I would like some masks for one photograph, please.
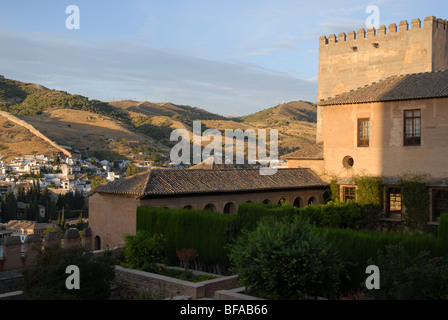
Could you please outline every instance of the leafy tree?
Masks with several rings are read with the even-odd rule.
[[[135,165],[131,163],[128,163],[127,166],[126,171],[126,175],[129,176],[127,177],[132,176],[138,173],[139,171]]]
[[[17,202],[16,198],[11,190],[9,190],[6,194],[1,204],[1,219],[3,222],[7,222],[11,220],[13,220],[17,218]]]
[[[35,265],[23,270],[23,291],[26,298],[30,300],[60,300],[64,299],[75,300],[90,300],[107,299],[110,295],[110,283],[115,278],[114,259],[103,255],[97,257],[91,252],[79,246],[68,248],[61,248],[59,245],[45,247],[45,250],[38,250],[38,254]],[[65,269],[70,265],[74,265],[78,267],[80,271],[80,289],[72,290],[67,289],[65,283],[68,276]]]
[[[147,271],[155,271],[157,263],[161,263],[164,258],[164,250],[165,240],[163,236],[158,234],[151,236],[147,233],[139,230],[135,235],[125,235],[124,253],[127,265],[132,268]]]
[[[258,292],[266,294],[270,298],[293,299],[299,299],[311,296],[325,295],[331,298],[335,297],[342,277],[344,268],[340,258],[332,246],[326,242],[324,236],[314,232],[314,227],[306,220],[296,215],[292,220],[288,219],[279,220],[267,217],[261,220],[255,230],[243,233],[231,246],[229,257],[233,265],[233,269],[239,276],[239,280],[246,286]]]
[[[101,176],[95,176],[91,181],[91,189],[92,191],[97,188],[97,187],[103,183],[107,182],[107,179]]]

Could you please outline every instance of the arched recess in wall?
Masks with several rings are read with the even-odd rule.
[[[264,199],[262,203],[265,204],[271,204],[271,201],[269,199],[265,199],[265,201]]]
[[[294,201],[293,206],[299,208],[301,208],[303,205],[303,199],[302,201],[301,197],[297,197]]]
[[[223,213],[226,214],[235,215],[236,211],[236,207],[235,203],[231,202],[229,202],[224,206]]]
[[[216,211],[216,206],[213,204],[210,203],[206,205],[203,210],[205,211],[209,211],[214,212]]]
[[[310,197],[308,201],[308,205],[313,204],[317,204],[317,202],[315,197]]]
[[[94,244],[94,249],[96,250],[100,250],[101,248],[101,238],[97,235],[96,237],[95,235]]]
[[[279,198],[278,204],[280,205],[286,201],[286,199],[285,198],[281,198],[280,200]]]
[[[190,205],[187,205],[182,208],[184,209],[191,210],[194,208]]]

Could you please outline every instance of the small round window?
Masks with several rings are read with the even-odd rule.
[[[354,164],[354,160],[351,156],[347,156],[343,158],[343,166],[346,168],[352,168]]]

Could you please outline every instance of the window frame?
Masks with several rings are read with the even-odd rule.
[[[386,188],[386,211],[387,215],[394,215],[399,214],[401,215],[403,210],[402,193],[401,187],[395,186],[389,186],[387,187]],[[400,209],[398,210],[392,210],[391,207],[391,202],[392,198],[391,195],[394,195],[396,198],[398,194],[399,196],[399,201],[393,201],[396,203],[400,202]]]
[[[421,120],[421,109],[408,109],[403,111],[403,142],[404,146],[420,146],[421,144],[421,138],[422,134],[421,127],[422,129]],[[407,132],[409,131],[405,130],[408,128],[407,120],[411,120],[411,136],[409,137],[407,136]],[[415,122],[418,118],[418,137],[416,134],[417,130],[415,130],[416,128],[416,122]],[[409,112],[413,112],[411,116],[407,116],[408,111]],[[416,112],[420,113],[417,117],[414,113]]]
[[[345,203],[345,201],[350,200],[356,201],[356,186],[342,186],[341,189],[342,195],[342,199]],[[351,194],[351,190],[353,190],[353,194]],[[346,190],[350,190],[349,191],[347,194]]]
[[[440,214],[444,212],[448,211],[448,188],[432,188],[431,191],[431,216],[430,218],[431,222],[437,222],[440,217]],[[440,208],[436,208],[436,204],[436,200],[442,201],[446,201],[447,202],[445,210],[440,210],[440,211],[436,216],[436,209],[438,210]],[[445,192],[447,193],[445,197],[436,199],[436,197],[435,196],[437,192]]]
[[[370,118],[359,118],[357,124],[357,146],[360,147],[369,147],[370,145]],[[362,138],[361,135],[367,135],[367,138],[365,137]],[[365,125],[367,122],[367,126]],[[361,124],[363,124],[362,126],[361,128]],[[362,132],[361,130],[362,127]]]

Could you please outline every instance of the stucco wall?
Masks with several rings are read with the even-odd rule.
[[[101,239],[101,247],[92,249],[102,249],[107,246],[112,247],[121,246],[124,244],[123,237],[126,234],[135,234],[136,230],[136,209],[139,202],[133,197],[124,196],[95,193],[89,197],[89,226],[92,230],[92,238],[95,247],[95,240],[97,236]]]
[[[365,174],[377,176],[400,176],[407,173],[414,174],[428,174],[432,177],[437,178],[448,177],[448,169],[446,165],[446,159],[448,159],[448,143],[446,139],[448,132],[448,98],[440,98],[378,103],[373,103],[327,106],[323,107],[324,117],[324,129],[323,134],[325,142],[324,146],[325,172],[340,177],[348,177],[359,174]],[[410,109],[421,109],[421,146],[404,146],[403,140],[404,122],[404,111]],[[370,118],[370,142],[369,147],[357,147],[357,118]],[[343,158],[350,155],[354,160],[353,168],[348,169],[343,166]]]

